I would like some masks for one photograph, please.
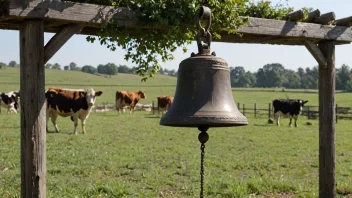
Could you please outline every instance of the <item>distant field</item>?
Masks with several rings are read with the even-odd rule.
[[[79,124],[77,136],[73,135],[73,122],[68,118],[59,117],[57,122],[61,133],[47,133],[47,198],[91,197],[108,198],[126,197],[131,198],[149,198],[153,197],[184,198],[199,197],[200,173],[200,144],[197,138],[199,132],[195,129],[159,126],[160,116],[152,116],[150,112],[137,112],[133,115],[118,115],[116,111],[101,113],[91,113],[86,124],[87,134],[83,135]],[[318,120],[309,120],[312,126],[304,125],[308,120],[304,116],[298,120],[299,128],[288,127],[288,119],[281,119],[281,127],[267,124],[267,118],[255,118],[248,116],[249,126],[215,129],[209,129],[210,140],[206,143],[205,154],[205,194],[206,198],[261,197],[282,197],[286,195],[292,197],[318,197]],[[141,83],[139,76],[122,74],[108,78],[79,72],[46,70],[46,87],[58,87],[77,88],[92,87],[96,90],[104,91],[103,97],[97,99],[97,104],[106,103],[114,103],[114,94],[116,89],[131,90],[146,90],[147,98],[141,103],[149,103],[160,95],[174,95],[177,78],[159,75],[145,83]],[[0,198],[20,197],[20,115],[2,113],[0,121]],[[351,134],[352,122],[347,120],[340,120],[336,126],[336,173],[338,197],[352,197],[352,153]],[[308,105],[318,105],[318,96],[316,90],[293,90],[271,89],[251,89],[233,88],[233,94],[236,102],[245,103],[248,108],[256,103],[259,108],[266,108],[273,98],[300,98],[309,101]],[[0,92],[19,90],[19,69],[7,68],[0,71]],[[341,106],[351,106],[351,93],[336,93],[337,103]],[[54,131],[53,124],[49,121],[49,130]]]
[[[97,100],[97,104],[108,103],[114,103],[115,93],[116,90],[146,90],[147,99],[139,102],[146,104],[156,100],[156,97],[162,95],[168,95],[173,96],[175,92],[177,78],[163,75],[158,75],[154,78],[150,79],[146,82],[141,82],[139,76],[130,74],[119,74],[110,78],[108,77],[94,75],[76,71],[64,71],[52,70],[45,70],[46,74],[46,88],[51,87],[78,88],[83,88],[92,87],[96,90],[100,90],[104,92],[102,96]],[[317,90],[299,90],[291,89],[273,88],[233,88],[233,93],[236,103],[244,104],[248,107],[253,107],[255,102],[259,108],[267,108],[269,103],[276,98],[299,98],[310,101],[306,105],[314,106],[318,106],[318,94]],[[7,68],[0,71],[0,91],[2,92],[20,89],[19,88],[19,68]],[[336,103],[340,106],[352,107],[352,93],[343,93],[337,90],[336,97]]]

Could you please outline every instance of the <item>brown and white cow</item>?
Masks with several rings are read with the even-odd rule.
[[[118,90],[117,89],[115,98],[116,104],[116,109],[120,114],[120,110],[123,110],[123,107],[126,106],[130,106],[130,114],[133,112],[136,105],[139,101],[142,97],[142,99],[146,99],[146,96],[145,91],[124,91]]]
[[[158,108],[158,112],[159,114],[161,109],[162,110],[162,114],[169,109],[173,101],[174,97],[166,96],[159,96],[158,98],[157,96]]]
[[[46,111],[47,123],[46,129],[48,132],[48,120],[51,116],[51,120],[55,128],[56,132],[59,132],[56,122],[58,116],[66,117],[71,116],[71,119],[74,123],[74,134],[77,134],[78,119],[80,119],[82,124],[82,131],[84,134],[86,133],[85,126],[86,121],[93,106],[96,100],[96,96],[101,96],[103,92],[101,91],[96,91],[92,88],[82,89],[77,90],[69,89],[53,88],[49,88],[45,94],[47,105],[47,113]]]
[[[19,105],[20,107],[20,100],[19,102],[20,96],[20,91],[12,91],[10,92],[4,93],[0,93],[0,106],[7,109],[7,113],[10,113],[10,115],[13,111],[16,115],[18,111],[20,111]]]

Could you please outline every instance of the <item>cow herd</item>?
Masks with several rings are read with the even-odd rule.
[[[58,116],[69,117],[74,123],[74,134],[77,134],[78,119],[81,121],[82,128],[82,132],[86,134],[85,125],[86,121],[95,103],[97,97],[101,96],[104,92],[100,91],[95,91],[93,88],[81,89],[48,88],[45,93],[46,103],[46,116],[47,124],[50,117],[56,132],[60,132],[56,122]],[[289,127],[292,125],[292,119],[295,119],[295,127],[297,127],[297,121],[298,117],[302,111],[304,105],[308,102],[300,99],[296,100],[292,99],[276,99],[272,101],[275,120],[277,125],[280,126],[280,116],[290,119]],[[130,114],[132,114],[137,103],[142,99],[147,99],[145,91],[131,91],[117,90],[115,96],[116,109],[119,114],[121,110],[124,110],[124,107],[129,106],[130,110]],[[20,91],[13,91],[5,93],[0,93],[0,106],[7,109],[7,113],[16,113],[20,111]],[[162,114],[169,109],[173,101],[173,97],[167,96],[159,96],[157,99],[158,112],[162,111]],[[48,131],[48,124],[45,129]]]

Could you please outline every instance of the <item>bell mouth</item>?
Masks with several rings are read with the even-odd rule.
[[[217,127],[230,127],[243,126],[248,125],[248,121],[246,117],[244,116],[208,116],[177,116],[167,115],[167,113],[161,118],[160,123],[160,125],[166,126],[177,127],[191,127],[208,126],[212,128]]]

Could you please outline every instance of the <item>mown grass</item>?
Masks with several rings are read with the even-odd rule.
[[[58,123],[61,133],[47,133],[47,197],[130,197],[199,197],[200,145],[197,138],[198,134],[197,129],[164,127],[159,125],[159,118],[146,112],[137,112],[132,116],[127,114],[119,115],[115,112],[91,113],[87,123],[87,134],[73,135],[73,122],[68,118],[59,118]],[[299,120],[299,128],[288,127],[288,120],[283,120],[281,127],[266,124],[266,119],[249,119],[249,125],[242,127],[215,129],[209,129],[210,140],[206,143],[205,168],[205,191],[206,197],[247,197],[252,194],[257,195],[287,193],[300,197],[318,197],[318,121],[311,120],[312,126],[304,125],[305,119]],[[3,115],[0,124],[0,194],[4,197],[20,197],[20,132],[19,115]],[[350,140],[352,135],[349,130],[351,122],[343,120],[336,125],[336,168],[337,188],[339,192],[352,193],[352,170],[351,161],[352,157]],[[50,122],[49,130],[54,131],[53,127]]]
[[[73,135],[73,124],[69,118],[58,117],[58,123],[61,133],[47,133],[47,197],[182,197],[199,197],[200,181],[200,144],[197,138],[199,132],[195,129],[166,127],[158,125],[160,117],[153,116],[148,112],[137,112],[131,116],[127,114],[119,115],[115,112],[97,113],[92,112],[87,121],[87,134]],[[248,197],[254,195],[278,195],[286,194],[298,197],[318,197],[318,120],[309,120],[313,126],[303,125],[307,120],[303,116],[299,121],[299,128],[288,127],[288,119],[282,119],[280,127],[266,124],[266,119],[254,118],[251,114],[248,126],[231,128],[213,129],[208,130],[210,138],[206,144],[205,197]],[[148,98],[140,102],[149,104],[157,95],[174,95],[176,78],[159,75],[145,83],[141,83],[138,76],[121,74],[111,78],[106,78],[78,72],[46,70],[46,87],[65,87],[72,88],[93,87],[104,92],[103,96],[97,99],[97,104],[108,102],[113,103],[116,89],[136,90],[145,88]],[[20,197],[20,115],[8,115],[3,112],[0,117],[0,197]],[[336,127],[336,174],[339,197],[352,195],[352,178],[351,154],[352,147],[350,143],[352,122],[340,119]],[[259,108],[266,108],[273,98],[286,98],[286,94],[291,98],[301,98],[309,101],[309,105],[318,105],[318,93],[304,93],[304,90],[290,90],[270,92],[266,89],[259,89],[255,93],[251,89],[241,90],[234,87],[233,92],[236,102],[245,103],[247,108],[257,104]],[[0,91],[19,90],[19,69],[8,68],[0,71]],[[338,106],[351,106],[350,93],[336,93]],[[55,130],[50,121],[49,130]]]

